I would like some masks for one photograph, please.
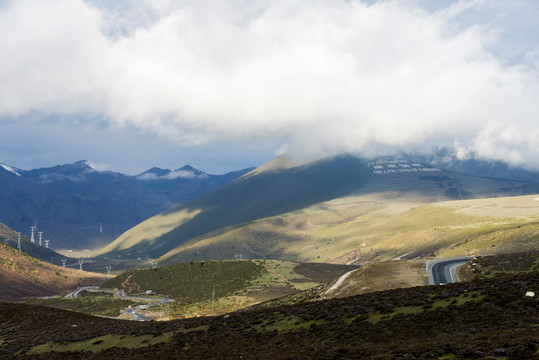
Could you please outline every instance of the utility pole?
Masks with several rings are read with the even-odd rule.
[[[31,243],[35,244],[33,243],[35,243],[34,234],[34,233],[36,226],[31,226]]]
[[[41,231],[38,232],[39,238],[39,246],[42,246],[42,236],[43,232]]]
[[[18,232],[18,237],[17,248],[19,251],[20,253],[21,251],[21,234],[22,233]]]

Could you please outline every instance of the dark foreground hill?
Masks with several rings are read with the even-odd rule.
[[[456,284],[392,290],[344,298],[286,306],[251,309],[217,317],[195,318],[166,322],[151,322],[141,323],[100,318],[44,307],[7,303],[0,303],[0,358],[5,359],[241,359],[501,359],[536,359],[539,343],[537,325],[539,321],[539,299],[527,293],[537,290],[539,271]]]
[[[51,240],[51,246],[56,249],[67,248],[82,249],[107,244],[127,229],[152,216],[171,207],[182,204],[222,187],[252,169],[245,169],[221,175],[213,175],[205,173],[190,166],[185,166],[173,171],[166,169],[153,168],[141,174],[132,176],[110,171],[101,171],[87,161],[79,161],[74,163],[39,169],[22,170],[0,163],[0,221],[30,238],[30,227],[37,225],[36,233],[41,230],[45,239]]]

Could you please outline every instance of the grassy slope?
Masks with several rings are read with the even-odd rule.
[[[197,318],[165,322],[140,323],[97,318],[59,310],[16,304],[0,304],[0,321],[3,330],[0,334],[0,358],[50,359],[50,357],[80,359],[109,359],[117,357],[136,359],[158,358],[163,359],[187,358],[192,359],[236,358],[255,359],[306,359],[365,358],[395,359],[410,358],[433,359],[466,359],[489,358],[530,359],[537,355],[539,344],[536,325],[539,320],[538,300],[524,295],[538,285],[538,271],[508,277],[479,280],[467,283],[400,289],[289,306],[261,307],[217,317]]]
[[[106,276],[101,274],[82,272],[72,269],[59,267],[32,257],[23,252],[18,251],[10,246],[0,243],[0,299],[4,301],[22,300],[27,297],[47,296],[56,295],[68,290],[72,290],[80,284],[98,284],[104,281]]]
[[[315,205],[301,210],[259,220],[220,232],[215,232],[188,241],[163,256],[160,261],[170,262],[209,258],[231,258],[236,253],[242,253],[247,257],[274,257],[296,261],[328,261],[338,263],[384,261],[398,257],[415,258],[435,256],[439,257],[523,251],[536,248],[539,244],[539,202],[536,195],[499,198],[433,202],[429,198],[392,192],[388,193],[350,196]]]
[[[303,208],[316,203],[343,196],[363,186],[370,173],[363,162],[348,156],[343,156],[312,163],[283,169],[280,161],[276,169],[270,166],[266,171],[257,170],[244,176],[225,187],[181,207],[167,211],[142,223],[124,234],[102,250],[102,254],[114,255],[116,253],[133,256],[140,252],[154,256],[163,254],[185,241],[208,232],[270,216]]]
[[[136,257],[143,255],[153,257],[165,255],[160,259],[171,262],[210,259],[232,259],[237,252],[250,257],[268,256],[298,261],[324,261],[329,259],[343,263],[363,258],[384,259],[400,255],[406,246],[376,246],[383,238],[367,238],[366,232],[403,243],[409,242],[409,235],[435,241],[439,241],[430,229],[434,226],[448,226],[477,221],[468,216],[455,213],[451,210],[424,208],[414,214],[411,208],[418,205],[451,199],[477,198],[491,196],[518,195],[530,191],[532,185],[505,180],[476,177],[443,171],[375,175],[365,160],[347,156],[300,165],[290,164],[278,159],[248,174],[214,193],[178,208],[155,216],[125,233],[101,252],[110,256]],[[423,233],[414,233],[426,217],[431,223]],[[373,243],[371,254],[366,254],[366,246]],[[410,210],[403,214],[401,210]]]
[[[127,307],[137,305],[138,303],[134,301],[115,297],[111,294],[95,293],[91,293],[82,291],[76,299],[61,297],[56,297],[47,299],[39,298],[33,298],[26,302],[26,303],[34,305],[41,305],[54,308],[71,310],[87,314],[115,317],[120,316]]]
[[[104,283],[103,287],[124,289],[128,294],[139,295],[144,294],[145,290],[155,290],[159,295],[174,298],[175,302],[166,306],[165,310],[169,316],[189,316],[207,314],[223,313],[243,308],[264,301],[314,287],[338,277],[353,267],[319,264],[299,264],[285,261],[267,260],[251,261],[243,260],[241,261],[212,261],[183,263],[152,269],[141,269],[128,271]]]

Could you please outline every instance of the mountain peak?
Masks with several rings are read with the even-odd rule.
[[[151,168],[143,173],[136,176],[137,179],[144,180],[171,180],[181,178],[188,179],[199,178],[203,178],[209,175],[189,165],[186,165],[182,167],[173,171],[167,169],[163,169],[156,167]]]
[[[18,176],[21,176],[18,171],[20,170],[15,168],[14,168],[6,164],[0,163],[0,167],[9,172],[14,174]]]
[[[70,166],[85,168],[88,168],[93,170],[97,170],[97,168],[94,164],[87,160],[81,160],[76,162],[68,164]]]
[[[204,174],[206,174],[205,173],[195,168],[190,165],[186,165],[180,168],[175,170],[176,172],[179,171],[190,172],[194,173],[197,176]]]

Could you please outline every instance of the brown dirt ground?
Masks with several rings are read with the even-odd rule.
[[[73,290],[78,286],[93,285],[98,285],[106,280],[106,275],[64,268],[38,260],[18,251],[11,247],[4,244],[0,244],[0,301],[16,301],[23,300],[29,297],[37,297],[58,295]]]
[[[428,276],[425,270],[425,261],[417,260],[398,260],[365,265],[349,275],[338,288],[328,293],[326,293],[336,281],[332,282],[320,292],[322,298],[344,297],[391,289],[426,285],[428,281]]]

